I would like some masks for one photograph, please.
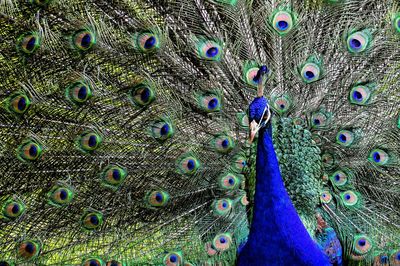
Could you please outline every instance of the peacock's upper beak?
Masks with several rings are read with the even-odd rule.
[[[258,132],[259,127],[258,123],[254,120],[250,123],[250,130],[249,143],[250,145],[253,141],[257,132]]]

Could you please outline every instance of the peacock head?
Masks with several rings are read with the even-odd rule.
[[[268,103],[268,101],[262,96],[254,99],[251,103],[249,107],[249,111],[250,131],[250,135],[249,142],[252,143],[254,139],[257,132],[266,125],[269,120],[271,115]]]

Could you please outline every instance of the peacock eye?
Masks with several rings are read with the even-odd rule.
[[[160,39],[158,34],[151,32],[142,32],[144,33],[139,33],[135,34],[134,39],[134,47],[143,53],[148,53],[157,51],[160,47]]]
[[[197,42],[196,47],[197,55],[199,58],[208,60],[213,61],[218,61],[221,59],[222,53],[222,49],[221,45],[217,42],[212,40],[204,40],[202,39]]]
[[[329,191],[325,190],[326,191],[322,191],[322,193],[320,195],[320,199],[322,203],[326,204],[330,203],[332,199],[332,195]]]
[[[104,169],[102,173],[101,172],[102,181],[105,185],[113,188],[117,188],[122,184],[125,179],[127,175],[127,171],[126,169],[116,165],[109,165]]]
[[[149,85],[144,83],[140,83],[142,84],[137,85],[130,90],[129,94],[130,98],[134,104],[140,107],[148,106],[150,104],[155,100],[155,96],[154,89]]]
[[[302,67],[301,72],[301,76],[304,82],[307,83],[311,83],[316,81],[320,78],[320,74],[321,70],[320,71],[320,66],[314,63],[307,63]]]
[[[400,33],[400,13],[399,13],[395,15],[393,21],[393,25],[394,29],[398,32],[396,33]]]
[[[164,191],[153,191],[151,192],[150,192],[146,195],[145,200],[146,203],[153,207],[164,207],[168,202],[170,197],[168,193]]]
[[[29,98],[24,94],[17,94],[9,98],[8,108],[9,110],[10,111],[17,114],[22,114],[26,112],[29,108],[31,104],[31,102]]]
[[[215,236],[212,243],[214,248],[219,251],[224,251],[230,248],[231,242],[232,244],[232,239],[231,235],[227,233],[222,233],[224,234],[219,234]]]
[[[289,12],[285,11],[279,11],[274,14],[272,21],[272,25],[275,30],[278,34],[283,36],[284,35],[291,31],[293,27],[293,23],[294,19],[293,15]]]
[[[18,147],[17,151],[17,155],[19,159],[26,162],[33,161],[39,159],[42,153],[43,149],[41,145],[35,141],[33,140],[29,140],[25,141]]]
[[[90,133],[84,133],[78,137],[77,142],[78,147],[84,152],[91,152],[97,149],[100,145],[102,141],[102,140],[101,136],[93,132],[88,132]]]
[[[82,263],[82,266],[103,266],[104,264],[104,263],[101,259],[97,258],[89,258],[85,259]]]
[[[232,201],[229,199],[221,199],[219,200],[215,200],[212,205],[212,208],[214,215],[219,216],[223,216],[229,213],[232,209]]]
[[[206,93],[198,96],[197,99],[198,106],[204,111],[208,113],[215,112],[217,112],[221,110],[221,100],[219,95],[212,93]]]
[[[182,255],[180,252],[170,252],[164,257],[163,261],[164,265],[169,266],[178,266],[182,265],[183,260]]]
[[[170,138],[174,135],[174,129],[171,122],[166,119],[162,119],[162,120],[154,122],[151,126],[150,131],[151,131],[151,135],[156,139],[162,141],[164,141]]]
[[[85,213],[81,218],[81,224],[84,229],[89,230],[94,230],[100,228],[103,223],[103,214],[99,212],[87,212],[89,213]]]
[[[381,149],[375,149],[371,150],[369,155],[368,160],[375,165],[382,166],[386,165],[389,162],[390,158],[389,154],[383,150]]]
[[[232,173],[227,173],[229,174],[222,175],[219,179],[219,187],[224,190],[234,190],[238,188],[240,183],[240,178],[234,174]]]
[[[196,173],[200,166],[200,161],[196,158],[192,156],[188,155],[189,156],[184,156],[180,157],[177,161],[177,164],[178,172],[182,174],[188,175],[192,175]]]
[[[55,186],[48,194],[49,203],[52,205],[62,207],[60,206],[65,206],[72,202],[72,201],[74,197],[74,192],[69,188],[65,186]]]
[[[285,95],[282,95],[284,96],[273,98],[272,101],[273,107],[279,114],[283,114],[287,112],[292,106],[292,102],[289,96]]]
[[[369,33],[366,31],[358,31],[360,32],[355,32],[351,34],[347,37],[347,48],[350,53],[360,53],[366,50],[369,46],[371,41],[371,37]]]
[[[232,163],[232,168],[238,172],[242,172],[243,170],[247,165],[247,160],[244,156],[240,155],[238,155],[234,157]]]
[[[229,136],[225,135],[222,135],[218,136],[212,140],[211,145],[216,151],[222,154],[224,154],[228,153],[233,149],[235,144],[234,143],[233,139]]]
[[[82,51],[86,51],[92,48],[96,43],[96,37],[94,33],[88,30],[83,29],[76,32],[73,36],[73,43],[74,47]]]
[[[340,195],[341,199],[343,203],[346,207],[352,207],[358,205],[360,202],[359,194],[354,192],[355,191],[347,190],[349,191],[342,192]]]
[[[17,250],[18,256],[22,259],[28,261],[33,259],[37,257],[39,254],[41,250],[41,244],[37,241],[31,240],[27,240],[20,243]]]
[[[348,130],[341,130],[337,133],[336,138],[336,142],[341,145],[347,147],[351,146],[353,144],[354,140],[354,133]]]
[[[358,255],[364,255],[368,253],[372,248],[372,243],[370,239],[365,235],[355,235],[353,241],[353,252],[357,254]]]
[[[367,86],[359,85],[358,86],[354,86],[351,90],[349,95],[349,99],[351,104],[360,105],[366,105],[369,101],[371,97],[371,93],[370,89]]]
[[[8,200],[2,205],[2,212],[3,216],[10,220],[14,220],[21,216],[25,211],[25,205],[20,201],[12,199]]]
[[[92,92],[90,86],[86,83],[82,81],[80,81],[74,83],[67,87],[66,92],[66,97],[71,101],[76,104],[82,104],[88,101],[92,96]]]
[[[326,113],[322,112],[314,112],[311,117],[311,123],[312,127],[317,128],[322,128],[326,126],[327,126],[328,122],[328,117]]]
[[[392,259],[394,263],[394,265],[399,265],[400,261],[400,250],[398,250],[394,252],[391,256]]]
[[[34,32],[30,32],[22,35],[18,38],[18,47],[23,53],[28,54],[32,54],[40,47],[41,43],[40,38],[38,34]]]
[[[242,128],[246,128],[246,130],[249,126],[249,118],[247,114],[243,112],[241,112],[236,114],[237,120],[239,124]]]
[[[337,187],[342,187],[346,185],[348,183],[350,175],[351,175],[349,171],[347,170],[345,171],[339,170],[335,172],[330,176],[330,178],[331,182]]]
[[[123,264],[122,263],[115,260],[110,260],[112,261],[108,261],[106,264],[106,266],[123,266]]]
[[[321,158],[322,162],[325,167],[332,167],[335,163],[335,159],[333,155],[331,153],[327,152],[323,154],[322,154]]]

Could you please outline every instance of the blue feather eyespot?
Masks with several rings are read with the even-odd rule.
[[[364,255],[366,254],[372,249],[373,245],[371,240],[365,235],[355,235],[353,239],[353,253],[357,254],[358,255]]]
[[[29,108],[31,104],[29,97],[22,93],[18,93],[9,97],[8,106],[8,110],[13,113],[20,115],[26,112]]]
[[[393,265],[400,265],[400,250],[398,250],[394,252],[393,253],[391,256],[391,260],[393,263]]]
[[[241,127],[247,129],[248,129],[249,125],[249,118],[247,114],[243,112],[241,112],[236,114],[237,120],[240,126]]]
[[[347,170],[339,170],[335,172],[330,176],[330,178],[331,182],[337,187],[342,187],[348,184],[351,174],[352,173]]]
[[[279,97],[273,97],[272,100],[272,106],[279,114],[283,114],[287,112],[292,106],[292,102],[289,96],[287,95],[283,95]]]
[[[368,159],[372,164],[379,166],[383,166],[388,164],[389,163],[390,157],[388,153],[381,149],[374,149],[370,151],[370,153]]]
[[[18,38],[18,49],[24,53],[27,54],[32,54],[40,47],[41,43],[41,42],[40,38],[38,34],[34,32],[30,32],[22,35]]]
[[[229,153],[234,147],[235,145],[233,140],[230,136],[226,135],[219,135],[211,141],[211,145],[218,153],[225,154]]]
[[[240,178],[234,174],[232,173],[228,173],[221,176],[220,175],[219,182],[219,187],[224,190],[234,190],[238,188],[240,184]]]
[[[161,43],[159,34],[152,32],[148,31],[150,32],[146,32],[136,33],[134,37],[134,47],[141,52],[144,53],[156,52],[160,47]]]
[[[17,249],[17,253],[20,258],[27,261],[34,259],[38,256],[41,250],[41,244],[39,241],[33,240],[25,240],[18,245]]]
[[[215,112],[217,112],[221,110],[221,97],[216,93],[209,92],[201,95],[199,95],[196,97],[198,106],[204,111],[208,113]]]
[[[22,161],[26,162],[38,160],[41,156],[42,155],[43,147],[37,142],[34,140],[30,139],[25,141],[17,148],[17,157]]]
[[[220,61],[223,53],[222,47],[221,43],[217,41],[200,38],[196,44],[196,48],[197,56],[201,59],[203,59],[211,61]]]
[[[200,161],[196,158],[193,156],[189,155],[185,155],[178,158],[177,163],[177,169],[179,173],[187,175],[191,175],[196,173],[200,166]]]
[[[66,88],[65,95],[67,99],[76,104],[82,104],[88,101],[92,96],[92,92],[90,86],[86,83],[82,81],[78,81],[70,85]]]
[[[398,32],[396,33],[400,33],[400,13],[397,13],[397,14],[392,17],[394,17],[393,20],[393,25],[394,29]]]
[[[160,141],[164,141],[172,137],[173,136],[175,131],[171,121],[168,120],[170,119],[159,119],[161,120],[155,122],[152,124],[150,129],[152,137]]]
[[[323,154],[322,153],[321,159],[324,166],[329,168],[330,167],[334,166],[335,162],[335,158],[334,157],[331,153],[327,152]]]
[[[99,212],[86,212],[81,218],[81,225],[85,230],[89,230],[89,231],[97,229],[101,227],[103,223],[103,214]]]
[[[354,54],[363,52],[364,51],[370,46],[372,41],[372,37],[368,30],[363,30],[365,31],[360,31],[352,33],[347,36],[347,48],[349,52]]]
[[[170,197],[168,193],[160,190],[161,191],[153,191],[148,193],[145,198],[145,202],[151,206],[154,207],[163,207],[167,205],[169,201]]]
[[[72,189],[66,186],[58,185],[56,186],[55,186],[48,192],[47,196],[50,204],[54,206],[61,207],[66,206],[70,203],[71,203],[74,197],[74,193]]]
[[[326,190],[322,191],[320,195],[320,199],[321,203],[327,204],[331,202],[332,200],[332,195],[329,190]]]
[[[1,209],[2,211],[2,216],[7,220],[14,220],[21,216],[25,211],[25,206],[21,201],[12,199],[9,199],[3,204]]]
[[[231,165],[233,170],[234,170],[240,173],[240,172],[244,171],[243,170],[247,165],[247,160],[244,156],[239,154],[234,157]]]
[[[342,192],[340,195],[342,202],[346,207],[351,207],[358,206],[360,203],[360,197],[359,193],[353,192],[355,191],[347,190],[349,191]]]
[[[219,234],[214,237],[212,244],[215,249],[219,251],[224,251],[229,249],[232,243],[232,238],[230,234],[228,233],[222,233],[224,234]]]
[[[96,43],[96,37],[94,33],[88,30],[84,29],[77,31],[73,36],[73,43],[74,47],[82,51],[86,51],[91,49]]]
[[[107,262],[106,265],[107,266],[123,266],[125,265],[120,262],[115,260],[111,260]]]
[[[183,261],[183,260],[181,252],[170,252],[164,257],[163,261],[164,265],[169,266],[178,266],[182,265]]]
[[[317,111],[319,112],[314,112],[311,116],[311,126],[314,128],[323,128],[327,126],[329,124],[330,120],[330,115],[323,111]]]
[[[261,80],[260,75],[260,71],[264,71],[263,72],[266,76],[271,73],[267,66],[263,65],[261,67],[258,63],[251,61],[249,61],[244,64],[243,69],[243,78],[246,83],[251,86],[256,87],[257,87]]]
[[[89,133],[84,133],[80,135],[77,139],[77,144],[80,150],[84,152],[91,152],[99,148],[100,144],[102,143],[102,139],[100,135],[93,132],[87,132]]]
[[[274,13],[270,22],[275,31],[280,35],[283,36],[290,32],[293,28],[295,19],[294,15],[291,12],[282,10]]]
[[[366,105],[369,103],[372,93],[370,87],[363,85],[355,85],[351,90],[349,96],[349,100],[351,104],[360,105]]]
[[[348,130],[341,130],[337,133],[336,138],[336,142],[341,145],[347,147],[351,146],[353,143],[355,139],[355,137],[354,133]]]
[[[306,83],[311,83],[316,81],[320,78],[321,70],[319,65],[314,63],[306,63],[301,69],[301,74],[302,80]]]
[[[212,208],[214,215],[218,216],[222,216],[226,215],[230,213],[232,209],[232,200],[228,199],[222,199],[218,200],[215,200],[212,205]]]
[[[86,258],[88,259],[84,259],[81,265],[84,266],[103,266],[105,265],[104,261],[98,258]]]
[[[110,187],[114,189],[119,187],[123,182],[125,179],[127,175],[127,170],[124,168],[117,165],[109,165],[102,171],[101,175],[101,179],[104,185],[108,187]]]
[[[141,107],[147,106],[151,104],[155,99],[155,95],[154,88],[150,85],[146,83],[142,83],[133,87],[129,92],[129,94],[130,98],[134,105]]]

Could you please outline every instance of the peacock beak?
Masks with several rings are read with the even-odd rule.
[[[259,127],[258,123],[254,120],[250,123],[250,130],[249,143],[250,145],[253,141],[257,132],[258,132],[259,128]]]

